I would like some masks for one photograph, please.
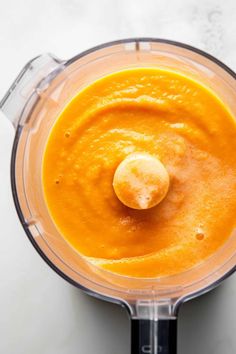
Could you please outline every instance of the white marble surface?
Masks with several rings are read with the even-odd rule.
[[[4,94],[22,66],[31,58],[40,53],[49,51],[62,58],[68,58],[85,49],[103,42],[126,37],[139,36],[162,37],[186,42],[208,51],[236,70],[236,0],[195,0],[167,1],[153,0],[92,0],[23,0],[1,0],[0,5],[0,97]],[[0,236],[1,240],[0,257],[0,353],[9,354],[82,354],[86,353],[107,354],[129,353],[129,322],[125,311],[117,306],[92,299],[71,286],[59,277],[42,261],[25,236],[17,217],[11,195],[9,176],[9,163],[11,146],[14,132],[9,122],[0,116]],[[232,354],[236,352],[236,303],[236,279],[235,274],[216,290],[207,295],[183,305],[180,313],[178,337],[179,341],[179,354]]]

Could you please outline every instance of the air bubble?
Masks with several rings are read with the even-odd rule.
[[[200,228],[198,228],[195,236],[197,240],[201,241],[202,240],[203,240],[205,236],[204,231]]]

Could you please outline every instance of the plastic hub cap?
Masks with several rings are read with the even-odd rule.
[[[169,187],[169,175],[166,169],[159,159],[148,154],[142,153],[134,153],[125,158],[118,166],[114,174],[113,183],[114,190],[119,200],[125,205],[131,208],[142,210],[151,208],[159,204],[167,194]]]

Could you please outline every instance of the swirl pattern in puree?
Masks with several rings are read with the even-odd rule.
[[[57,227],[63,236],[77,251],[102,267],[116,273],[138,277],[155,277],[179,273],[190,268],[210,256],[227,240],[235,226],[236,204],[236,126],[233,116],[215,94],[199,83],[178,73],[154,68],[136,68],[114,73],[98,80],[77,94],[60,115],[52,129],[45,149],[42,174],[45,198],[51,215]],[[131,153],[146,153],[159,159],[168,171],[170,181],[168,193],[158,205],[146,210],[136,210],[126,206],[117,198],[112,185],[113,177],[117,167]]]

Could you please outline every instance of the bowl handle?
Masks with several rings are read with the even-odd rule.
[[[39,96],[39,93],[45,90],[53,79],[64,69],[64,61],[58,59],[52,55],[47,53],[36,57],[27,63],[21,71],[3,98],[0,102],[0,109],[3,113],[12,123],[15,129],[19,123],[24,124],[24,118],[26,119],[25,111],[27,105],[27,113],[31,109],[36,102]]]
[[[142,301],[142,305],[138,304],[138,310],[131,312],[131,354],[177,354],[177,315],[174,314],[172,306],[168,303],[155,301]]]

